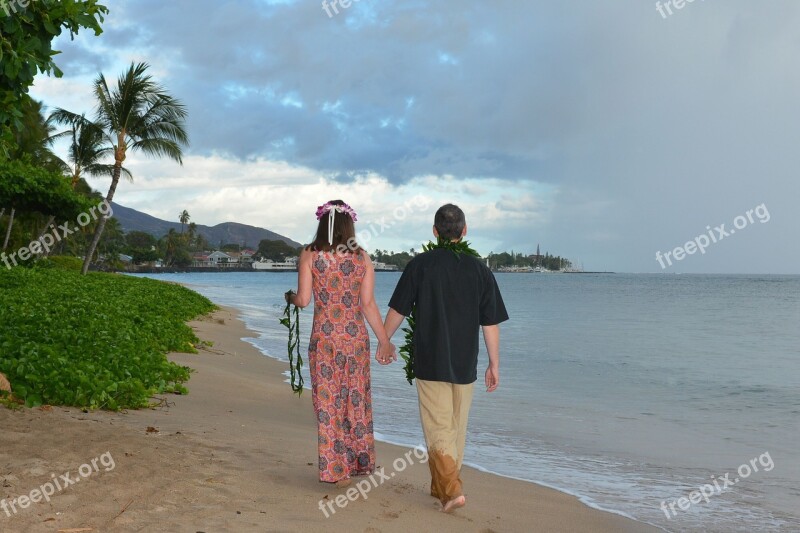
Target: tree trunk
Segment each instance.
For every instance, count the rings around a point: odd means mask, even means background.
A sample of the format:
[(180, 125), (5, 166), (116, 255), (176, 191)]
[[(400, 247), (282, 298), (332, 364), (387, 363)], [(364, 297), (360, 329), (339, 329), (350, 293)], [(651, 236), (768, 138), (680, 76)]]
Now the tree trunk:
[[(92, 258), (96, 250), (103, 232), (108, 217), (104, 216), (99, 219), (97, 227), (94, 234), (93, 239), (88, 250), (87, 251), (82, 269), (82, 274), (86, 275), (92, 260)], [(109, 206), (110, 206), (120, 178), (122, 162), (120, 159), (117, 159), (112, 176), (112, 182), (106, 198)]]
[(5, 251), (8, 245), (13, 224), (15, 215), (15, 209), (13, 207), (11, 211), (7, 230), (2, 250)]
[[(41, 231), (37, 240), (39, 242), (41, 242), (44, 236), (48, 229), (53, 223), (55, 220), (55, 216), (51, 215), (45, 225)], [(50, 252), (46, 250), (42, 255), (42, 257), (48, 257)]]

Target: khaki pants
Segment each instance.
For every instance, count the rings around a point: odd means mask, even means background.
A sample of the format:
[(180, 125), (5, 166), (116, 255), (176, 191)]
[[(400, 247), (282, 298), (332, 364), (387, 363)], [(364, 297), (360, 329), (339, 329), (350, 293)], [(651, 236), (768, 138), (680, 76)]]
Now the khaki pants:
[(465, 385), (416, 379), (419, 400), (420, 414), (429, 457), (428, 463), (431, 473), (431, 494), (439, 499), (443, 504), (463, 494), (460, 473), (463, 460), (469, 411), (471, 406), (474, 384)]

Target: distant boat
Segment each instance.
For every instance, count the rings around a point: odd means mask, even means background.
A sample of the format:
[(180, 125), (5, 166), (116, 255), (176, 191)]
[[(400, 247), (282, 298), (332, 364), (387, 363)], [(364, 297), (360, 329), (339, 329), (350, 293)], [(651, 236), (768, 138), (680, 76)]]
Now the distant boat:
[(266, 261), (256, 261), (252, 263), (252, 267), (254, 270), (267, 271), (297, 271), (297, 261), (293, 261), (277, 262), (268, 260)]
[[(536, 270), (532, 267), (528, 266), (505, 266), (498, 269), (500, 272), (519, 273), (530, 273), (542, 270)], [(539, 268), (541, 267), (536, 267)]]

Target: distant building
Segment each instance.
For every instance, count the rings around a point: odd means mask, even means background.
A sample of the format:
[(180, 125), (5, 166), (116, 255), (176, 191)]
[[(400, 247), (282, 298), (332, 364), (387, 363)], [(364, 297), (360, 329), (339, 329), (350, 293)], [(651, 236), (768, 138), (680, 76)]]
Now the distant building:
[(399, 269), (396, 265), (384, 263), (383, 262), (373, 261), (373, 266), (375, 271), (398, 271)]
[(237, 263), (243, 266), (253, 263), (256, 252), (252, 250), (246, 249), (240, 252), (228, 252), (227, 254), (229, 258), (229, 263)]
[(208, 253), (204, 252), (192, 253), (192, 267), (210, 267), (214, 266), (209, 259)]
[(533, 260), (536, 266), (540, 266), (541, 265), (541, 261), (543, 257), (540, 253), (540, 246), (537, 242), (537, 246), (536, 253), (528, 257)]
[(212, 266), (224, 266), (232, 262), (232, 257), (226, 253), (220, 251), (216, 251), (208, 255), (208, 259)]

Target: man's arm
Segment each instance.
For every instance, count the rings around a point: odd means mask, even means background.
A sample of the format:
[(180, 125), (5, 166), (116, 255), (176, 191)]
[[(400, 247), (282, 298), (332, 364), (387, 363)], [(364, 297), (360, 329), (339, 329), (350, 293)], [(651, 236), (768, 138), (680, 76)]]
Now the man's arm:
[(485, 383), (487, 388), (487, 392), (493, 392), (499, 385), (499, 325), (490, 325), (486, 326), (482, 326), (483, 335), (489, 358), (489, 364), (485, 374)]
[[(404, 316), (396, 311), (392, 308), (390, 308), (386, 316), (384, 323), (384, 328), (388, 337), (390, 340), (394, 334), (403, 322), (405, 318)], [(393, 361), (397, 361), (397, 355), (395, 352)]]
[[(418, 258), (414, 258), (409, 263), (404, 270), (389, 302), (389, 308), (384, 323), (384, 328), (390, 340), (400, 326), (403, 322), (406, 316), (412, 314), (417, 292), (417, 288), (416, 267)], [(395, 352), (393, 360), (397, 361), (397, 355)]]
[(383, 323), (383, 329), (386, 330), (386, 334), (389, 338), (389, 343), (392, 347), (392, 356), (388, 359), (380, 360), (379, 358), (378, 362), (383, 365), (388, 365), (393, 361), (397, 361), (397, 351), (394, 350), (394, 344), (391, 343), (392, 337), (399, 327), (405, 317), (390, 307), (388, 313), (386, 313), (386, 319)]

